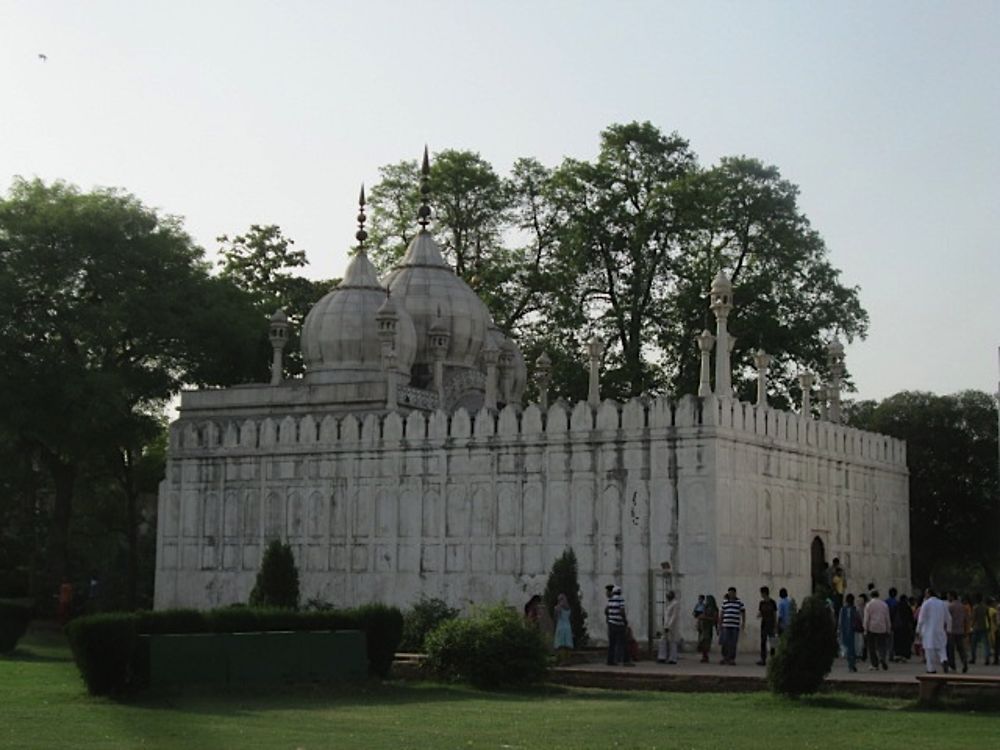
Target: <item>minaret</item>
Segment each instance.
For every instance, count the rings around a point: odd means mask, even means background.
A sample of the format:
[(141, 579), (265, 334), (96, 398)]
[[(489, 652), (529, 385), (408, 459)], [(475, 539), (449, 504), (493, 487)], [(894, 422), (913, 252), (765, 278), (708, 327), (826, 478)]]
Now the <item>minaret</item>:
[(817, 389), (817, 398), (821, 420), (826, 421), (829, 419), (828, 408), (828, 388), (826, 384), (821, 383)]
[(754, 356), (754, 363), (757, 369), (757, 394), (756, 407), (767, 407), (767, 372), (772, 360), (771, 356), (766, 353), (761, 349), (758, 349)]
[(482, 351), (483, 360), (486, 366), (486, 376), (484, 406), (488, 409), (497, 410), (497, 366), (499, 355), (499, 351), (491, 340), (488, 342)]
[(806, 371), (799, 374), (798, 378), (801, 390), (801, 406), (800, 415), (806, 418), (811, 418), (811, 389), (815, 381), (815, 377), (814, 373)]
[(589, 379), (588, 402), (591, 407), (595, 409), (600, 406), (600, 384), (599, 375), (601, 359), (604, 352), (604, 345), (600, 338), (595, 334), (588, 343), (589, 365)]
[(511, 393), (513, 374), (513, 364), (514, 358), (513, 351), (509, 342), (505, 340), (500, 349), (498, 361), (499, 373), (499, 397), (505, 405), (511, 403)]
[(284, 310), (279, 308), (271, 317), (270, 322), (269, 337), (273, 352), (270, 385), (277, 385), (282, 382), (283, 368), (283, 350), (287, 344), (288, 318)]
[(700, 379), (698, 391), (698, 397), (706, 397), (712, 395), (712, 390), (710, 376), (711, 358), (711, 351), (715, 341), (715, 337), (706, 329), (696, 338), (699, 347), (701, 356), (700, 369)]
[(536, 360), (536, 379), (538, 383), (539, 403), (540, 408), (545, 413), (548, 409), (548, 390), (551, 376), (552, 360), (544, 350)]
[(444, 370), (444, 362), (449, 346), (451, 335), (450, 331), (441, 316), (439, 308), (437, 318), (428, 331), (430, 348), (434, 362), (433, 367), (433, 379), (434, 389), (439, 399), (439, 408), (445, 408)]
[(715, 382), (715, 395), (729, 397), (733, 396), (731, 369), (731, 344), (727, 326), (728, 316), (733, 307), (732, 298), (732, 284), (721, 270), (712, 283), (710, 294), (711, 301), (710, 308), (715, 315), (717, 323), (716, 339)]
[(828, 390), (829, 404), (828, 408), (830, 421), (836, 423), (842, 422), (841, 402), (840, 397), (841, 382), (844, 372), (844, 348), (839, 339), (835, 336), (828, 346), (828, 365), (830, 373), (830, 381)]

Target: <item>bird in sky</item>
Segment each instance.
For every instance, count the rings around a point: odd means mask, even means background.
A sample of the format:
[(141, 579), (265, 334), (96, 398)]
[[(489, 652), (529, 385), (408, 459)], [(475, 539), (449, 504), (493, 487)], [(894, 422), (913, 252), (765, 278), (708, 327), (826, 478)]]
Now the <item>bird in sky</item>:
[(46, 62), (48, 58), (46, 54), (40, 53), (39, 52), (38, 57), (41, 61)]

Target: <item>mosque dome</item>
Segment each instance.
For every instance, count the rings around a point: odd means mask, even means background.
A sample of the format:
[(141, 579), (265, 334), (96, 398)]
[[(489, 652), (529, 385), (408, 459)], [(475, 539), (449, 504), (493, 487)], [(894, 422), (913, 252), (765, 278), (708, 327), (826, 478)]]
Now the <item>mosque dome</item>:
[(387, 303), (386, 290), (379, 282), (375, 268), (362, 248), (353, 256), (340, 283), (317, 302), (306, 317), (301, 334), (301, 348), (306, 368), (306, 380), (310, 383), (345, 383), (376, 382), (382, 379), (382, 359), (377, 317), (390, 311), (396, 314), (395, 348), (396, 358), (394, 370), (401, 385), (408, 383), (417, 347), (417, 340), (413, 322), (403, 305)]
[(416, 336), (416, 352), (413, 362), (417, 365), (431, 365), (434, 360), (429, 337), (432, 327), (444, 327), (450, 335), (444, 359), (445, 365), (477, 369), (479, 356), (486, 341), (491, 317), (485, 305), (473, 291), (452, 269), (444, 259), (439, 246), (426, 229), (421, 229), (408, 247), (404, 259), (385, 277), (385, 283), (394, 297), (412, 318)]

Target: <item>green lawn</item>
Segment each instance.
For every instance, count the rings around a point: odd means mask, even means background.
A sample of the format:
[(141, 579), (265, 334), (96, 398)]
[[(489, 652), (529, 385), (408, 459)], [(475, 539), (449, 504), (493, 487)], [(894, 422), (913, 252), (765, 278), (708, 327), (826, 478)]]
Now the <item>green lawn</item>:
[(969, 711), (919, 711), (911, 702), (834, 694), (791, 703), (765, 694), (682, 694), (550, 689), (536, 692), (491, 694), (464, 688), (393, 683), (346, 690), (307, 686), (266, 691), (193, 691), (157, 695), (126, 703), (88, 697), (60, 634), (37, 632), (25, 639), (12, 657), (0, 657), (0, 747), (49, 748), (330, 748), (544, 748), (770, 748), (879, 748), (980, 748), (992, 746), (1000, 734), (1000, 713)]

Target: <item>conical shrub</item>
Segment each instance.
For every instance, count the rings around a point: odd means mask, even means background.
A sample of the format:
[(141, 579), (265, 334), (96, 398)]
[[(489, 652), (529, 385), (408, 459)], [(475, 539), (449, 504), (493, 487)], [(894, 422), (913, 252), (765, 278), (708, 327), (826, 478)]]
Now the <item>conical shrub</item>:
[(814, 595), (805, 599), (801, 607), (793, 617), (790, 626), (780, 640), (775, 656), (769, 660), (767, 678), (772, 691), (779, 694), (795, 697), (816, 692), (831, 669), (837, 653), (836, 635), (831, 612), (822, 598)]
[(266, 549), (249, 600), (251, 606), (288, 608), (297, 610), (299, 599), (299, 576), (291, 546), (274, 539)]

